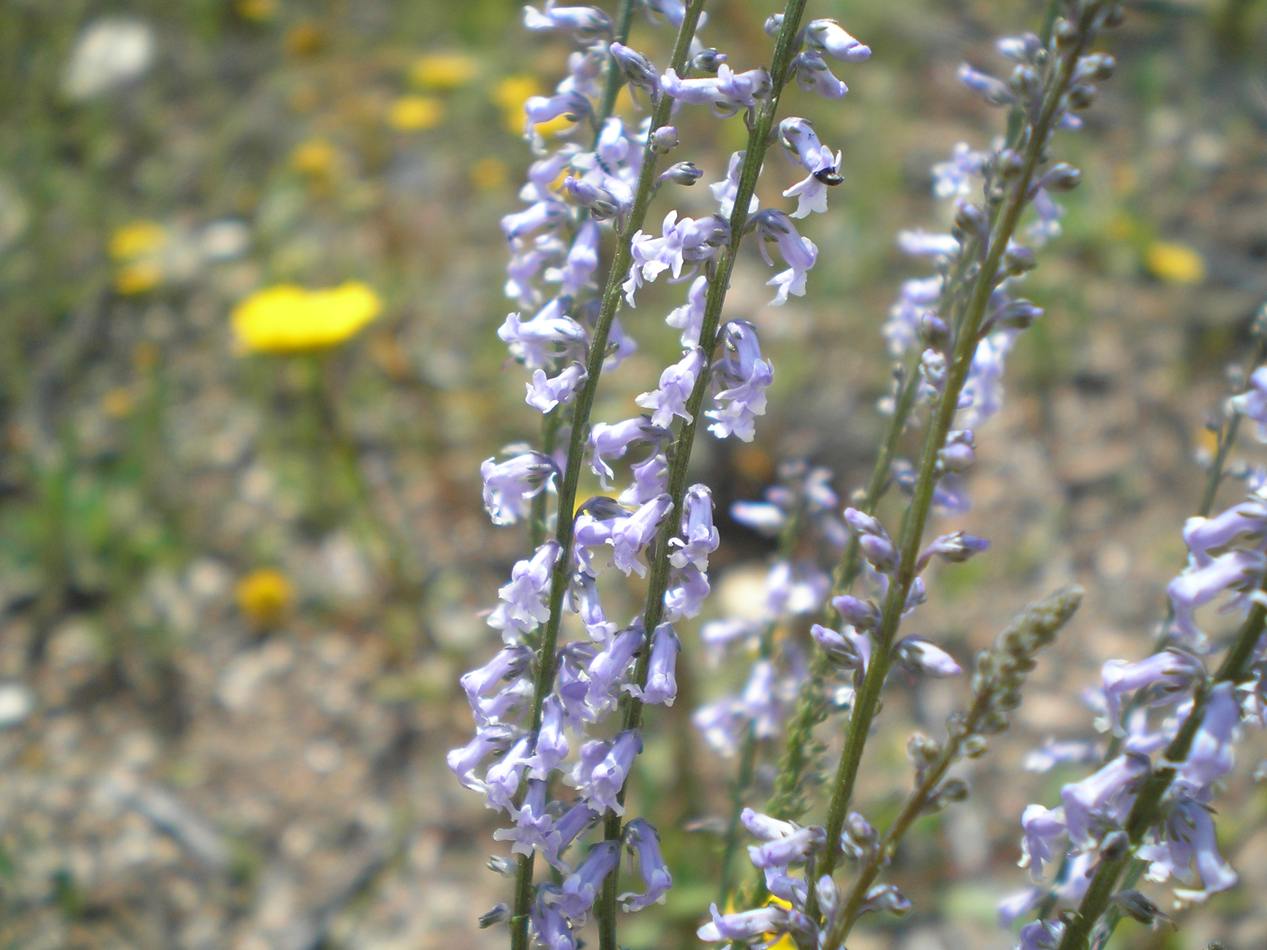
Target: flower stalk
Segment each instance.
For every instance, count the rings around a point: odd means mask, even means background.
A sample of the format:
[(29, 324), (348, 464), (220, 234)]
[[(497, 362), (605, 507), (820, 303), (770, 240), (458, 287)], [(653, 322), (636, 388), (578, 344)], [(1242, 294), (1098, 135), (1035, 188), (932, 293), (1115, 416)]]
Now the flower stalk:
[[(729, 237), (708, 277), (708, 289), (698, 345), (710, 356), (716, 346), (721, 313), (749, 216), (749, 206), (771, 137), (774, 120), (788, 75), (807, 0), (788, 0), (776, 41), (770, 71), (771, 89), (750, 129), (729, 224)], [(710, 379), (711, 360), (704, 360), (686, 404), (688, 421), (684, 421), (668, 453), (669, 468), (668, 489), (674, 514), (682, 511), (690, 459)], [(675, 530), (675, 518), (665, 518), (652, 549), (650, 577), (643, 614), (643, 630), (652, 631), (661, 623), (670, 574), (669, 541)], [(606, 877), (598, 911), (600, 950), (616, 950), (616, 903), (619, 867)], [(635, 694), (627, 694), (622, 701), (622, 732), (640, 728), (644, 702)], [(604, 839), (610, 842), (622, 839), (622, 816), (613, 812), (604, 819)], [(644, 649), (637, 659), (632, 682), (645, 687), (651, 652)], [(623, 274), (629, 265), (628, 243), (623, 243), (626, 253), (623, 263), (612, 267), (613, 282), (607, 288), (618, 300), (619, 289), (618, 274)], [(618, 800), (623, 804), (628, 782), (619, 791)], [(665, 121), (657, 115), (652, 119), (652, 129)], [(649, 155), (642, 176), (648, 177), (651, 162)], [(560, 603), (567, 576), (557, 590)], [(681, 69), (675, 47), (674, 68)], [(668, 95), (659, 102), (667, 111)], [(633, 224), (626, 227), (626, 235), (637, 229)], [(696, 19), (702, 4), (694, 3)], [(573, 441), (577, 441), (577, 428), (574, 422)]]
[[(651, 142), (655, 131), (667, 123), (673, 102), (668, 96), (660, 96), (654, 105), (632, 206), (618, 238), (604, 288), (586, 362), (586, 377), (576, 397), (571, 414), (566, 466), (557, 493), (555, 540), (560, 549), (551, 577), (548, 617), (534, 646), (535, 675), (528, 730), (534, 745), (541, 726), (544, 703), (554, 684), (558, 636), (563, 614), (563, 600), (571, 575), (575, 521), (570, 514), (574, 511), (590, 416), (607, 353), (608, 337), (621, 300), (621, 284), (631, 264), (633, 237), (644, 221), (655, 190), (658, 155)], [(510, 923), (513, 950), (526, 950), (528, 943), (528, 918), (532, 895), (533, 855), (520, 856), (517, 863), (514, 910)], [(670, 62), (678, 71), (684, 69), (705, 0), (689, 0), (675, 39)], [(609, 57), (603, 107), (605, 114), (612, 113), (620, 85), (620, 71), (613, 57)], [(634, 5), (633, 0), (622, 0), (617, 15), (617, 41), (627, 38)], [(553, 442), (561, 426), (548, 420), (563, 413), (560, 406), (547, 415), (545, 434), (548, 442)], [(534, 539), (545, 530), (544, 502), (539, 503), (540, 516), (534, 516)]]
[(979, 341), (983, 318), (1003, 259), (1027, 203), (1036, 172), (1045, 159), (1046, 149), (1079, 59), (1093, 35), (1103, 4), (1094, 0), (1084, 5), (1046, 88), (1042, 106), (1024, 144), (1020, 167), (1012, 182), (989, 235), (989, 242), (971, 291), (955, 323), (955, 345), (945, 384), (925, 438), (909, 507), (904, 515), (898, 548), (899, 562), (883, 604), (880, 626), (875, 637), (875, 659), (869, 667), (850, 716), (844, 747), (832, 786), (826, 828), (828, 845), (818, 873), (830, 875), (839, 863), (842, 854), (840, 838), (871, 724), (877, 711), (881, 689), (892, 662), (893, 641), (917, 571), (916, 563), (933, 500), (939, 454), (952, 427), (960, 398)]

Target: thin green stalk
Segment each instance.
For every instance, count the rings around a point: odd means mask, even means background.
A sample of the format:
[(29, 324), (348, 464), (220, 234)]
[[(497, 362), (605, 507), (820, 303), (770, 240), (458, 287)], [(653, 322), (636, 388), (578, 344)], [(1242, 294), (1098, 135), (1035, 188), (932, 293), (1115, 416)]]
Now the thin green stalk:
[[(563, 600), (571, 575), (572, 550), (575, 521), (573, 516), (589, 420), (603, 366), (611, 327), (621, 299), (621, 284), (630, 266), (633, 235), (642, 227), (653, 193), (659, 156), (651, 146), (651, 134), (668, 121), (672, 104), (670, 97), (662, 96), (655, 102), (632, 207), (619, 236), (601, 299), (586, 363), (587, 375), (573, 405), (565, 471), (559, 485), (555, 537), (559, 550), (551, 581), (548, 617), (535, 650), (535, 674), (529, 729), (534, 738), (540, 729), (544, 702), (553, 687), (556, 669), (556, 650), (563, 609)], [(527, 928), (532, 889), (533, 859), (521, 857), (517, 869), (514, 910), (511, 918), (512, 950), (527, 950)], [(705, 0), (689, 0), (671, 55), (670, 64), (679, 73), (683, 72)], [(619, 84), (616, 63), (609, 62), (607, 91), (603, 103), (614, 103)], [(623, 0), (617, 16), (618, 29), (627, 32), (632, 12), (632, 0)]]
[[(769, 815), (788, 820), (798, 815), (803, 777), (810, 761), (813, 728), (822, 718), (824, 682), (831, 671), (831, 663), (825, 652), (816, 649), (807, 679), (799, 694), (796, 708), (786, 730), (787, 742), (781, 758), (774, 788), (765, 809)], [(888, 484), (898, 442), (914, 404), (918, 386), (917, 355), (908, 360), (893, 412), (867, 484), (860, 508), (873, 515)], [(851, 535), (836, 570), (832, 590), (833, 597), (848, 592), (860, 572), (862, 563), (858, 539)]]
[[(698, 344), (710, 356), (716, 345), (721, 313), (748, 219), (748, 209), (771, 137), (775, 117), (788, 73), (807, 0), (788, 0), (770, 66), (771, 92), (750, 129), (733, 206), (728, 240), (708, 278), (708, 289)], [(670, 572), (668, 540), (674, 535), (687, 488), (689, 462), (710, 376), (711, 360), (705, 360), (685, 406), (690, 422), (684, 422), (669, 452), (668, 492), (672, 501), (671, 514), (665, 518), (653, 548), (649, 581), (642, 626), (649, 637), (661, 621)], [(618, 868), (606, 877), (598, 910), (600, 950), (616, 950), (616, 895), (618, 887)], [(643, 703), (629, 693), (623, 698), (622, 730), (637, 729), (642, 721)], [(610, 812), (604, 822), (604, 840), (619, 840), (622, 832), (621, 816)], [(633, 682), (645, 686), (651, 650), (643, 649), (636, 660)], [(623, 803), (628, 782), (618, 796)]]
[(1123, 854), (1114, 859), (1102, 858), (1076, 913), (1068, 920), (1058, 950), (1086, 950), (1094, 926), (1106, 912), (1117, 889), (1118, 879), (1132, 860), (1146, 833), (1164, 819), (1163, 800), (1176, 774), (1176, 765), (1185, 761), (1204, 718), (1213, 685), (1245, 680), (1256, 646), (1263, 634), (1267, 611), (1261, 602), (1256, 601), (1213, 679), (1213, 683), (1197, 690), (1191, 709), (1174, 738), (1158, 761), (1165, 764), (1151, 772), (1141, 787), (1124, 825), (1130, 845)]
[(827, 848), (819, 874), (832, 874), (841, 858), (840, 835), (852, 796), (864, 746), (877, 710), (882, 686), (892, 661), (891, 649), (916, 572), (916, 563), (936, 484), (938, 455), (950, 430), (977, 346), (983, 319), (1006, 250), (1027, 202), (1029, 188), (1040, 164), (1064, 94), (1069, 85), (1077, 61), (1090, 37), (1089, 27), (1101, 4), (1092, 2), (1084, 8), (1076, 40), (1064, 51), (1024, 149), (1022, 164), (991, 231), (989, 246), (958, 325), (954, 350), (943, 391), (925, 438), (910, 505), (903, 520), (898, 547), (899, 563), (884, 601), (872, 659), (849, 720), (844, 748), (832, 786), (827, 822)]
[(949, 768), (965, 754), (964, 745), (970, 736), (982, 737), (1005, 730), (1008, 714), (1019, 702), (1024, 681), (1038, 651), (1051, 644), (1078, 609), (1083, 595), (1081, 587), (1067, 587), (1028, 607), (1008, 624), (991, 650), (979, 657), (973, 681), (974, 701), (962, 718), (951, 717), (946, 742), (937, 760), (925, 768), (894, 821), (863, 862), (824, 945), (828, 947), (841, 947), (862, 912), (870, 887), (896, 852), (897, 846), (918, 817), (928, 811)]

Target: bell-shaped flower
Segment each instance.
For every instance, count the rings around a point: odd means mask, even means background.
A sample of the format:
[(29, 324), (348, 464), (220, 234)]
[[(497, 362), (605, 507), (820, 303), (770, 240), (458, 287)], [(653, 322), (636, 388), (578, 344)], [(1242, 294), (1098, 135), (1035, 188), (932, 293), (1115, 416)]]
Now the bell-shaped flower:
[(704, 76), (696, 78), (680, 78), (674, 68), (668, 68), (661, 77), (660, 82), (662, 91), (681, 103), (711, 105), (715, 114), (724, 117), (733, 115), (742, 109), (755, 109), (757, 100), (767, 97), (771, 90), (770, 77), (764, 69), (758, 68), (736, 73), (727, 64), (721, 63), (715, 76)]
[(607, 876), (618, 868), (620, 857), (620, 843), (616, 841), (602, 841), (592, 846), (586, 857), (573, 873), (566, 878), (562, 884), (557, 898), (557, 907), (569, 920), (579, 921), (585, 918), (593, 905)]
[(805, 37), (808, 45), (838, 60), (849, 62), (861, 62), (869, 59), (871, 52), (870, 48), (852, 36), (835, 19), (823, 18), (810, 21), (805, 30)]
[(670, 426), (674, 418), (678, 417), (688, 422), (692, 421), (692, 416), (686, 405), (705, 360), (704, 351), (699, 347), (694, 347), (685, 353), (682, 359), (668, 367), (661, 373), (658, 389), (643, 393), (634, 399), (637, 405), (650, 411), (652, 424), (664, 428)]
[[(739, 180), (745, 151), (736, 151), (730, 155), (726, 176), (723, 180), (710, 184), (709, 188), (718, 204), (720, 214), (728, 219), (732, 216), (739, 185)], [(754, 193), (749, 200), (748, 215), (753, 213), (759, 208), (759, 200)]]
[(591, 39), (611, 33), (610, 17), (599, 8), (591, 6), (559, 6), (552, 0), (546, 0), (542, 11), (531, 5), (523, 6), (523, 26), (531, 32), (565, 32), (573, 34), (578, 40)]
[(481, 474), (483, 481), (483, 500), (485, 508), (494, 524), (501, 525), (513, 524), (530, 514), (532, 499), (547, 488), (557, 472), (555, 464), (548, 456), (535, 452), (523, 452), (499, 463), (492, 456), (481, 463)]
[(817, 260), (817, 246), (808, 238), (800, 235), (789, 217), (781, 211), (767, 210), (754, 216), (753, 220), (760, 241), (758, 247), (767, 265), (775, 266), (768, 249), (769, 243), (776, 246), (780, 256), (789, 267), (766, 283), (776, 288), (776, 294), (771, 302), (775, 306), (785, 304), (789, 295), (804, 296), (807, 274)]
[(678, 692), (675, 673), (677, 656), (680, 651), (680, 642), (670, 623), (661, 623), (654, 631), (648, 663), (645, 688), (634, 684), (627, 684), (622, 688), (646, 704), (656, 704), (672, 706)]
[(653, 424), (645, 417), (639, 416), (616, 423), (597, 423), (592, 427), (588, 441), (591, 459), (590, 466), (604, 488), (610, 488), (614, 473), (610, 462), (624, 457), (631, 446), (650, 443), (658, 446), (669, 434), (661, 427)]
[(820, 53), (814, 50), (806, 49), (794, 58), (792, 65), (798, 85), (804, 91), (814, 93), (828, 99), (841, 99), (848, 93), (848, 86), (834, 74)]
[(513, 566), (510, 582), (499, 589), (500, 604), (488, 617), (489, 626), (502, 630), (509, 643), (517, 642), (519, 636), (529, 633), (549, 618), (549, 609), (546, 602), (549, 591), (552, 569), (559, 556), (559, 547), (554, 541), (548, 541), (539, 547), (530, 559), (521, 560)]
[(688, 291), (687, 303), (672, 310), (666, 317), (666, 322), (669, 326), (682, 329), (681, 340), (682, 346), (696, 347), (701, 344), (700, 337), (705, 311), (708, 288), (707, 278), (702, 274), (694, 278)]
[(624, 840), (627, 847), (636, 854), (640, 873), (645, 887), (641, 893), (629, 892), (620, 894), (618, 900), (624, 912), (635, 912), (657, 903), (663, 903), (665, 896), (672, 885), (672, 877), (661, 852), (658, 834), (653, 826), (644, 819), (638, 818), (629, 822), (624, 831)]
[(545, 367), (555, 358), (569, 348), (583, 349), (586, 341), (585, 329), (573, 319), (562, 312), (562, 298), (556, 298), (531, 319), (524, 322), (516, 312), (509, 313), (497, 334), (507, 345), (512, 355), (530, 370)]
[(665, 493), (668, 487), (668, 463), (664, 452), (654, 452), (643, 462), (632, 465), (630, 469), (633, 479), (629, 486), (616, 498), (621, 505), (639, 506), (659, 495)]
[(614, 523), (608, 542), (613, 550), (613, 565), (627, 576), (632, 572), (644, 577), (647, 569), (640, 556), (655, 537), (660, 525), (672, 510), (673, 504), (671, 496), (665, 493), (644, 503), (633, 514)]
[(581, 363), (574, 361), (566, 366), (553, 377), (547, 377), (545, 370), (540, 368), (535, 370), (531, 380), (527, 385), (526, 403), (543, 413), (548, 413), (558, 406), (569, 403), (586, 379), (587, 371)]
[(743, 441), (751, 441), (755, 434), (755, 418), (764, 414), (766, 407), (766, 390), (773, 380), (773, 371), (769, 363), (762, 359), (759, 340), (755, 326), (746, 321), (735, 320), (726, 324), (721, 333), (724, 355), (714, 363), (712, 378), (718, 389), (713, 398), (716, 408), (707, 411), (706, 415), (712, 422), (708, 430), (721, 439), (733, 434)]
[(683, 510), (680, 527), (680, 535), (669, 540), (670, 553), (669, 558), (672, 566), (680, 568), (691, 562), (701, 571), (708, 570), (708, 558), (719, 546), (719, 534), (713, 523), (713, 506), (711, 493), (706, 485), (696, 484), (688, 488), (683, 503)]
[(617, 634), (606, 647), (595, 655), (588, 669), (588, 685), (586, 701), (595, 719), (614, 705), (620, 685), (630, 669), (633, 659), (642, 647), (645, 637), (640, 623)]
[(1041, 880), (1044, 866), (1064, 853), (1054, 846), (1066, 835), (1064, 816), (1060, 809), (1050, 810), (1039, 804), (1029, 804), (1022, 814), (1021, 823), (1023, 831), (1022, 846), (1022, 856), (1018, 864), (1022, 868), (1028, 867), (1031, 878), (1035, 881)]
[(1123, 819), (1140, 781), (1149, 771), (1148, 759), (1132, 754), (1123, 754), (1114, 758), (1094, 773), (1080, 781), (1062, 786), (1061, 793), (1068, 833), (1075, 846), (1085, 848), (1095, 840), (1101, 825), (1115, 825)]

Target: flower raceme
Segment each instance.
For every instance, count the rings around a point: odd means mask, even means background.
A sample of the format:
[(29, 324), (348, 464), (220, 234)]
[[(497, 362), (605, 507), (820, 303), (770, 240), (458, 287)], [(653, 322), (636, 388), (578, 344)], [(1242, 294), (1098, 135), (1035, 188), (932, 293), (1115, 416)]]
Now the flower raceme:
[[(790, 2), (788, 20), (771, 26), (776, 48), (770, 65), (742, 68), (698, 43), (702, 0), (643, 0), (649, 22), (678, 29), (671, 60), (663, 67), (620, 32), (628, 19), (593, 7), (548, 3), (523, 8), (526, 29), (566, 37), (575, 45), (567, 74), (552, 93), (529, 94), (523, 106), (525, 135), (535, 153), (517, 208), (500, 222), (511, 253), (504, 290), (514, 306), (497, 333), (526, 374), (525, 402), (544, 416), (540, 446), (512, 446), (481, 464), (484, 504), (494, 524), (528, 523), (537, 542), (533, 553), (517, 562), (486, 622), (503, 635), (502, 651), (461, 679), (477, 729), (472, 741), (448, 755), (453, 772), (507, 820), (496, 835), (517, 859), (514, 908), (494, 909), (483, 921), (509, 920), (514, 946), (575, 947), (586, 922), (598, 916), (600, 946), (614, 948), (615, 912), (637, 912), (663, 900), (672, 882), (655, 829), (625, 801), (625, 786), (642, 749), (641, 708), (673, 705), (677, 695), (676, 661), (690, 642), (681, 626), (699, 613), (709, 592), (709, 559), (720, 544), (709, 487), (690, 483), (685, 470), (697, 426), (720, 438), (752, 439), (774, 374), (751, 321), (719, 319), (731, 268), (743, 238), (753, 233), (768, 264), (781, 258), (785, 268), (773, 281), (776, 305), (803, 293), (818, 250), (778, 208), (757, 213), (754, 184), (767, 146), (781, 141), (809, 177), (787, 189), (799, 216), (826, 210), (826, 190), (841, 183), (840, 154), (827, 151), (806, 119), (775, 120), (782, 86), (810, 68), (802, 53), (838, 55), (847, 63), (866, 59), (867, 50), (830, 20), (801, 25), (803, 1)], [(687, 283), (685, 299), (665, 320), (681, 337), (683, 351), (634, 402), (646, 414), (599, 421), (589, 417), (600, 378), (616, 371), (635, 348), (616, 312), (636, 305), (640, 287), (665, 280)], [(750, 130), (748, 148), (733, 156), (728, 176), (712, 189), (717, 211), (692, 217), (670, 207), (655, 228), (647, 224), (649, 202), (700, 180), (699, 166), (671, 154), (682, 147), (671, 116), (702, 105), (722, 119), (743, 115)], [(611, 575), (648, 579), (642, 614), (622, 622), (607, 589)], [(621, 891), (615, 882), (626, 850), (633, 856), (643, 887)], [(627, 86), (643, 118), (627, 120), (610, 111), (620, 85)], [(593, 473), (605, 494), (578, 500), (576, 483), (583, 468)], [(562, 875), (556, 884), (533, 882), (537, 855)], [(573, 124), (547, 141), (538, 130), (561, 117)], [(613, 265), (602, 274), (598, 264), (614, 238)], [(588, 844), (588, 830), (601, 821), (602, 839)]]

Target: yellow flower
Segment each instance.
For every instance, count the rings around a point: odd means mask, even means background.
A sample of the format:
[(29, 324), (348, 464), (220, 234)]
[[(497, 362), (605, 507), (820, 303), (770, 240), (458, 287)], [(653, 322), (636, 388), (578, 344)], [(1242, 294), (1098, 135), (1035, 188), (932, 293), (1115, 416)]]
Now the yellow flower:
[[(541, 93), (541, 86), (534, 77), (524, 74), (516, 74), (504, 78), (495, 85), (492, 91), (492, 100), (502, 110), (504, 126), (507, 130), (516, 135), (522, 135), (525, 125), (524, 104), (528, 98)], [(550, 138), (572, 127), (576, 124), (564, 116), (560, 116), (554, 119), (534, 125), (535, 131), (544, 138)]]
[(273, 19), (277, 11), (277, 5), (276, 0), (236, 0), (234, 7), (236, 13), (244, 19), (257, 22), (263, 22)]
[(315, 179), (324, 179), (330, 177), (337, 162), (337, 153), (330, 143), (322, 139), (311, 139), (298, 144), (290, 155), (290, 165), (295, 171)]
[(429, 53), (418, 58), (410, 68), (409, 75), (411, 82), (421, 87), (442, 90), (450, 90), (467, 84), (475, 77), (478, 71), (477, 63), (472, 57), (457, 51)]
[(286, 33), (283, 41), (285, 50), (289, 55), (299, 58), (312, 56), (323, 50), (327, 42), (327, 36), (321, 27), (310, 21), (306, 21), (297, 24)]
[(135, 400), (132, 391), (125, 387), (115, 387), (105, 392), (102, 397), (101, 407), (106, 416), (116, 419), (122, 419), (131, 413), (135, 404)]
[(275, 569), (258, 569), (243, 577), (236, 586), (236, 599), (240, 611), (257, 628), (267, 628), (275, 626), (285, 615), (293, 601), (293, 588), (287, 577)]
[(485, 157), (474, 162), (470, 169), (469, 175), (472, 185), (479, 190), (491, 190), (504, 186), (508, 179), (508, 170), (506, 164), (497, 158)]
[(335, 288), (311, 290), (292, 285), (279, 285), (257, 291), (237, 305), (230, 318), (240, 347), (248, 352), (278, 354), (308, 352), (335, 347), (348, 340), (379, 314), (383, 305), (373, 289), (359, 282), (347, 282)]
[(127, 264), (119, 269), (115, 276), (114, 285), (117, 292), (123, 295), (139, 295), (151, 291), (162, 282), (162, 271), (157, 262), (150, 260), (143, 260)]
[(1148, 271), (1155, 277), (1167, 283), (1190, 285), (1200, 283), (1206, 277), (1206, 267), (1204, 259), (1195, 249), (1180, 243), (1157, 241), (1146, 249), (1145, 262)]
[(162, 246), (166, 238), (166, 232), (162, 225), (152, 220), (136, 220), (120, 227), (113, 232), (109, 240), (108, 251), (113, 259), (121, 261), (132, 260), (152, 253)]
[(432, 128), (439, 124), (443, 115), (443, 105), (435, 98), (413, 95), (397, 98), (392, 104), (388, 113), (388, 123), (397, 130), (407, 132), (419, 131)]

